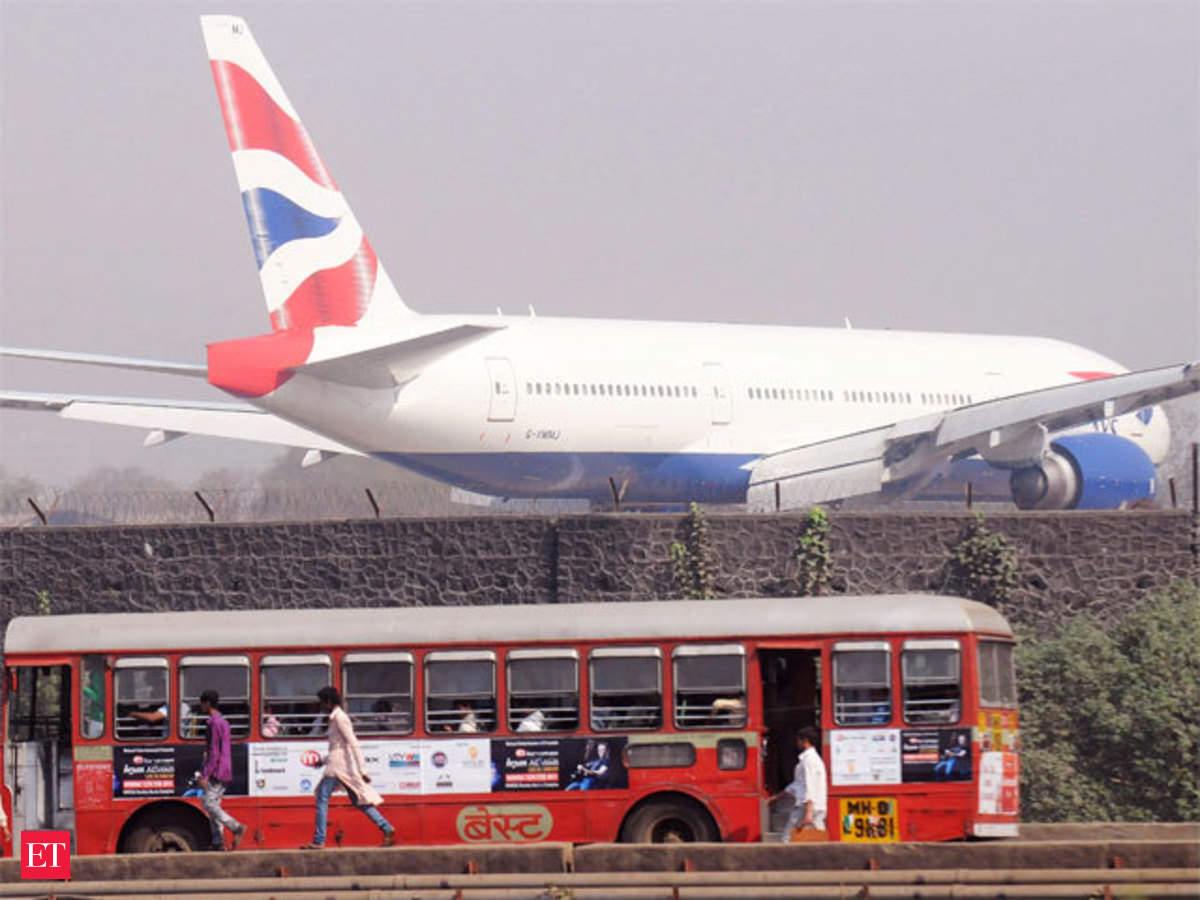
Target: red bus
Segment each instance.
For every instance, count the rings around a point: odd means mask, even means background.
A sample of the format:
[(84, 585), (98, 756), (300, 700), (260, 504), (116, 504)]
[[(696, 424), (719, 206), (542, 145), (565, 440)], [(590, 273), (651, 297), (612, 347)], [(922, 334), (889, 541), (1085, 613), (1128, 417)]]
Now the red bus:
[[(71, 829), (79, 854), (199, 849), (209, 835), (193, 779), (202, 762), (204, 726), (197, 699), (204, 689), (217, 689), (234, 736), (234, 777), (224, 807), (248, 827), (243, 848), (295, 847), (312, 838), (315, 771), (300, 760), (327, 745), (315, 693), (327, 683), (339, 687), (362, 743), (373, 784), (386, 796), (385, 812), (406, 844), (557, 841), (755, 841), (772, 839), (787, 815), (766, 801), (791, 780), (799, 728), (818, 726), (829, 777), (829, 837), (854, 841), (938, 840), (1017, 833), (1017, 717), (1010, 628), (997, 611), (976, 602), (941, 596), (901, 595), (518, 606), (106, 614), (15, 618), (8, 626), (5, 649), (3, 800), (17, 834), (23, 829)], [(378, 832), (338, 793), (330, 810), (330, 844), (375, 844)], [(135, 712), (165, 711), (161, 723)]]

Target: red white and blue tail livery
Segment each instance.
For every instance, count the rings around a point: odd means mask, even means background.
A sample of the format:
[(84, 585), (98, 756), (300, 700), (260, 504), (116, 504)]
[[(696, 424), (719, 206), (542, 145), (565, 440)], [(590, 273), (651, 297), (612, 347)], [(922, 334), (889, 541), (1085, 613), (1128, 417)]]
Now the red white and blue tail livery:
[(320, 156), (307, 131), (243, 20), (228, 16), (204, 16), (202, 28), (272, 327), (277, 331), (335, 325), (345, 326), (396, 321), (409, 313), (379, 262), (365, 234)]
[(310, 463), (338, 453), (373, 456), (448, 482), (476, 503), (496, 498), (571, 498), (603, 503), (731, 502), (778, 510), (867, 493), (893, 498), (958, 496), (969, 480), (978, 499), (1010, 499), (1023, 508), (1105, 508), (1153, 497), (1171, 433), (1160, 402), (1200, 390), (1200, 364), (1176, 365), (1132, 373), (1096, 352), (1056, 340), (1030, 337), (536, 317), (418, 315), (405, 305), (244, 20), (229, 16), (204, 16), (201, 23), (271, 328), (262, 334), (208, 345), (206, 366), (60, 351), (0, 348), (3, 355), (202, 377), (239, 401), (188, 402), (0, 391), (0, 407), (57, 411), (62, 417), (147, 428), (149, 445), (197, 433), (303, 447)]

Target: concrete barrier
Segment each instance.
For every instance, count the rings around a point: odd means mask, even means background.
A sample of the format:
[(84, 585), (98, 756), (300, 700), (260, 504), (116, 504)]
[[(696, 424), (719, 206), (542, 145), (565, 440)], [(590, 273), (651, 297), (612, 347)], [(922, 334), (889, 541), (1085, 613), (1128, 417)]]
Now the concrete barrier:
[[(122, 881), (126, 880), (212, 878), (216, 869), (225, 878), (330, 876), (352, 874), (362, 875), (421, 874), (436, 875), (466, 873), (561, 873), (571, 871), (572, 844), (547, 843), (522, 846), (470, 845), (375, 848), (328, 849), (317, 851), (283, 850), (260, 850), (218, 854), (198, 853), (128, 854), (109, 856), (80, 856), (71, 858), (72, 881)], [(0, 863), (0, 884), (20, 881), (20, 861), (6, 860)]]
[[(1104, 841), (1004, 841), (964, 843), (859, 845), (846, 843), (792, 844), (569, 845), (557, 844), (328, 849), (321, 851), (243, 851), (215, 856), (205, 853), (76, 857), (72, 859), (72, 881), (187, 880), (213, 877), (215, 867), (228, 879), (358, 875), (559, 874), (563, 873), (817, 871), (989, 869), (1014, 871), (1042, 869), (1200, 868), (1200, 840), (1108, 840)], [(18, 860), (0, 861), (0, 884), (20, 881)]]
[(1143, 841), (1075, 841), (860, 844), (843, 843), (759, 844), (590, 845), (575, 848), (574, 859), (576, 872), (719, 870), (761, 871), (782, 870), (861, 870), (865, 868), (924, 870), (937, 869), (1107, 869), (1116, 866), (1140, 868), (1193, 868), (1200, 865), (1200, 841)]

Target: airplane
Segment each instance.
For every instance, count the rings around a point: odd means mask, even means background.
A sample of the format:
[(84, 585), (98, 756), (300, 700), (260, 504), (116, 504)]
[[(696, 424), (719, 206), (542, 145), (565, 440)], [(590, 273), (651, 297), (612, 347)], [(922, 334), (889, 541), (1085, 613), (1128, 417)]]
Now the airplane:
[(339, 454), (374, 457), (440, 480), (472, 502), (552, 498), (612, 504), (740, 503), (757, 510), (783, 510), (874, 494), (886, 500), (960, 498), (968, 484), (978, 500), (1012, 501), (1021, 509), (1117, 508), (1155, 497), (1157, 471), (1170, 446), (1170, 425), (1159, 403), (1200, 390), (1200, 361), (1134, 372), (1091, 350), (1047, 338), (969, 334), (570, 318), (418, 314), (403, 301), (243, 19), (213, 14), (201, 23), (272, 331), (208, 345), (206, 365), (7, 347), (2, 355), (204, 378), (235, 401), (192, 402), (0, 390), (0, 407), (55, 412), (63, 418), (146, 428), (148, 446), (195, 433), (303, 448), (307, 466)]

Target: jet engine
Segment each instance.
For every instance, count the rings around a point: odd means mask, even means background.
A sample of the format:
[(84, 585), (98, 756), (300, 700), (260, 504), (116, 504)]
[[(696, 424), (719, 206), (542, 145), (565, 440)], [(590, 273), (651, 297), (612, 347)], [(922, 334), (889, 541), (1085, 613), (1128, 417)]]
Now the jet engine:
[(1147, 453), (1134, 441), (1109, 433), (1066, 435), (1052, 442), (1049, 451), (1037, 465), (1014, 470), (1009, 478), (1013, 499), (1019, 509), (1113, 509), (1143, 499), (1154, 498), (1157, 488), (1157, 470)]

